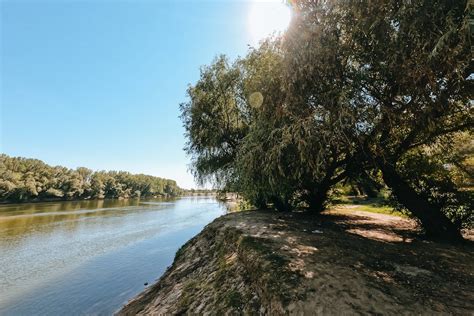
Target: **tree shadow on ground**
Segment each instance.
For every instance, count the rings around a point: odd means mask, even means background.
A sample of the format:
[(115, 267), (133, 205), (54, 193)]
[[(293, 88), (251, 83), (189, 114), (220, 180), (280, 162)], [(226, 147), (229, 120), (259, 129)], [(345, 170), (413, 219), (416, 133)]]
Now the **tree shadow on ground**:
[[(286, 213), (278, 213), (266, 211), (267, 215), (271, 214), (272, 221), (262, 224), (254, 222), (255, 227), (259, 225), (267, 225), (270, 229), (265, 229), (266, 235), (281, 240), (281, 249), (286, 251), (292, 268), (306, 278), (310, 279), (322, 273), (321, 266), (329, 266), (331, 270), (338, 269), (347, 279), (361, 277), (372, 287), (399, 301), (400, 304), (423, 304), (427, 306), (434, 305), (434, 311), (456, 313), (474, 310), (474, 243), (470, 241), (456, 245), (435, 242), (424, 239), (421, 231), (413, 220), (391, 216), (361, 212), (357, 212), (353, 214), (332, 212), (316, 216), (302, 212)], [(333, 279), (337, 278), (337, 274), (333, 274)]]

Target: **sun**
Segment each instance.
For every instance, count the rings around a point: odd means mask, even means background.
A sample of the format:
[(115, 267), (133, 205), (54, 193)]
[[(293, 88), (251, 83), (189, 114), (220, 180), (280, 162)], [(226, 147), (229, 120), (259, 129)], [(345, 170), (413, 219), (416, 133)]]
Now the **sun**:
[(251, 37), (252, 45), (256, 45), (260, 41), (266, 37), (274, 33), (279, 33), (286, 30), (291, 20), (292, 15), (292, 11), (289, 5), (283, 0), (269, 0), (265, 1), (253, 1), (250, 5), (248, 16), (248, 21), (247, 25), (250, 36)]

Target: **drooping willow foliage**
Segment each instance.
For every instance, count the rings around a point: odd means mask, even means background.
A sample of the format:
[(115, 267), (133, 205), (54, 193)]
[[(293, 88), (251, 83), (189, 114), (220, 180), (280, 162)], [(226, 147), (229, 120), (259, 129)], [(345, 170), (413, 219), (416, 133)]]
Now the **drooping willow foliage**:
[(473, 150), (472, 135), (474, 123), (472, 92), (474, 82), (470, 17), (474, 11), (467, 1), (432, 0), (322, 1), (293, 1), (294, 17), (290, 28), (279, 37), (265, 40), (245, 56), (231, 63), (224, 57), (219, 57), (212, 65), (202, 68), (200, 80), (188, 89), (189, 101), (181, 105), (183, 121), (189, 141), (186, 148), (193, 160), (193, 169), (198, 179), (213, 182), (219, 188), (239, 192), (256, 206), (263, 207), (271, 205), (284, 211), (304, 204), (314, 213), (323, 210), (332, 186), (343, 180), (366, 178), (378, 173), (400, 204), (418, 219), (428, 234), (434, 237), (459, 239), (461, 226), (472, 224), (473, 216)]

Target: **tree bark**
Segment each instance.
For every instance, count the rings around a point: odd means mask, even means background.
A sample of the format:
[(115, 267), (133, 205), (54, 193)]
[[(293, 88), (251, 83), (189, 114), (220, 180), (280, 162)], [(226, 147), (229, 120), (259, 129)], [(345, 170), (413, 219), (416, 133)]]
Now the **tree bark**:
[(331, 187), (331, 185), (330, 181), (323, 180), (317, 187), (311, 189), (311, 190), (308, 195), (307, 202), (309, 204), (309, 208), (312, 213), (318, 213), (322, 212), (325, 208), (327, 199), (328, 197), (328, 193)]
[(277, 196), (275, 196), (271, 198), (274, 206), (276, 210), (283, 212), (288, 212), (292, 210), (292, 208), (291, 204), (286, 196), (281, 197)]
[(347, 177), (347, 171), (342, 172), (336, 175), (335, 174), (338, 165), (337, 161), (327, 170), (325, 176), (321, 182), (312, 186), (307, 187), (306, 199), (305, 199), (309, 206), (309, 211), (316, 214), (321, 213), (325, 209), (328, 198), (329, 192), (332, 186), (343, 180), (343, 179)]
[(382, 173), (384, 181), (394, 194), (399, 202), (405, 206), (420, 222), (426, 233), (428, 238), (452, 241), (459, 241), (463, 239), (459, 227), (452, 222), (442, 211), (441, 206), (432, 203), (418, 193), (399, 175), (394, 166), (384, 162), (379, 163)]

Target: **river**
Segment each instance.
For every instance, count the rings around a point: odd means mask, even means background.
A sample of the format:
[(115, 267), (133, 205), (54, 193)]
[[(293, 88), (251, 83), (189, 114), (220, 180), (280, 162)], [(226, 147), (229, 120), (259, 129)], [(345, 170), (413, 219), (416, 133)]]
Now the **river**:
[(152, 284), (172, 262), (176, 251), (188, 240), (198, 233), (205, 225), (226, 212), (226, 207), (211, 197), (185, 197), (172, 200), (108, 200), (0, 205), (0, 315), (111, 315), (131, 298), (145, 289), (145, 283)]

